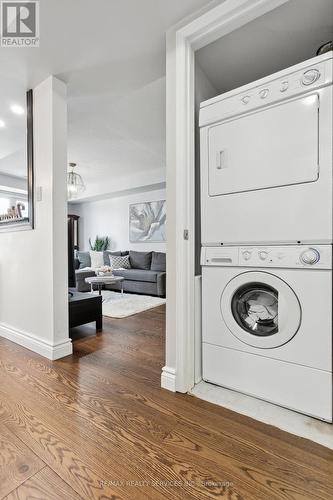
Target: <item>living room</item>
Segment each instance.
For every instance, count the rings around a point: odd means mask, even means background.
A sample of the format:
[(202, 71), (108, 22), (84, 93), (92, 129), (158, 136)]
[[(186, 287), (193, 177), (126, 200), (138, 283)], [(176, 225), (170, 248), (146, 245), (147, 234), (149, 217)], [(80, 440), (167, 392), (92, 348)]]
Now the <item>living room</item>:
[(75, 274), (76, 280), (75, 293), (100, 293), (103, 297), (103, 315), (115, 318), (123, 318), (165, 304), (166, 288), (166, 256), (165, 229), (166, 211), (165, 188), (148, 191), (144, 187), (140, 193), (138, 189), (134, 194), (121, 194), (111, 198), (95, 201), (84, 201), (69, 204), (69, 219), (74, 223)]
[(87, 74), (77, 75), (74, 88), (68, 98), (68, 216), (72, 223), (73, 246), (75, 251), (75, 293), (93, 293), (103, 295), (103, 315), (119, 319), (166, 303), (166, 180), (165, 157), (165, 77), (160, 74), (160, 61), (156, 62), (154, 75), (141, 69), (140, 76), (128, 72), (119, 75), (123, 88), (119, 91), (119, 81), (102, 91), (99, 75), (92, 71), (89, 75), (89, 90), (81, 79), (87, 79)]

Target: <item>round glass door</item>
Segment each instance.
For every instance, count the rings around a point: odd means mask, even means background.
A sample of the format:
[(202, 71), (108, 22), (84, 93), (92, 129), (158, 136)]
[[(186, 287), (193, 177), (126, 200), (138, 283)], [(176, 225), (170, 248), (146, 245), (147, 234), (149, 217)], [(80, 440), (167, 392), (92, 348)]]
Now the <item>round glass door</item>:
[(283, 345), (292, 339), (299, 329), (302, 315), (299, 301), (295, 293), (285, 281), (276, 275), (263, 271), (248, 271), (237, 275), (228, 282), (222, 292), (220, 301), (222, 318), (230, 333), (242, 342), (254, 347), (265, 349), (275, 348)]
[(272, 287), (268, 285), (260, 283), (251, 283), (241, 287), (234, 293), (231, 304), (232, 312), (236, 322), (250, 334), (263, 337), (273, 335), (278, 332), (278, 291)]

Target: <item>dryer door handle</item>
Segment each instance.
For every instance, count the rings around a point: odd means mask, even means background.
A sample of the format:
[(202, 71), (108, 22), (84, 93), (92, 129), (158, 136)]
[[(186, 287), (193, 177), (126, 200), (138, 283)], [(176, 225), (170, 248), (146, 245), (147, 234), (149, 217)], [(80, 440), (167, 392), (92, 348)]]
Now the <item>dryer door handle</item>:
[(220, 170), (226, 168), (227, 168), (227, 155), (226, 150), (221, 150), (216, 152), (216, 169)]

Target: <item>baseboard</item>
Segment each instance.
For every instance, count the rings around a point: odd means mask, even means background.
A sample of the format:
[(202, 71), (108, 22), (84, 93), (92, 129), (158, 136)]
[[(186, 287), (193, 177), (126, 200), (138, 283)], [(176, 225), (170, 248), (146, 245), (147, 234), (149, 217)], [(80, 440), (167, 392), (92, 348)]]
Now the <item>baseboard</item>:
[(19, 330), (2, 323), (0, 323), (0, 336), (7, 339), (51, 360), (59, 359), (72, 354), (72, 342), (69, 338), (52, 345), (42, 340), (35, 336)]
[(176, 370), (170, 367), (166, 366), (162, 368), (161, 381), (161, 387), (170, 391), (175, 392), (176, 392)]

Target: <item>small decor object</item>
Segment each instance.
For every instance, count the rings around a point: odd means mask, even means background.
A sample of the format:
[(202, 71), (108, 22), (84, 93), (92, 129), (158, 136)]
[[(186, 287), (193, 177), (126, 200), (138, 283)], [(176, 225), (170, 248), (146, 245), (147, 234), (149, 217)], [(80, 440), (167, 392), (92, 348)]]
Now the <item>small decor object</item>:
[(117, 256), (111, 255), (110, 258), (111, 265), (113, 270), (118, 269), (131, 269), (130, 260), (129, 255), (123, 256)]
[(75, 163), (69, 163), (69, 168), (70, 166), (71, 170), (67, 175), (67, 186), (68, 198), (69, 200), (74, 199), (81, 193), (85, 191), (85, 185), (81, 176), (75, 172), (74, 173), (74, 168), (78, 165)]
[(112, 267), (108, 266), (102, 266), (97, 272), (96, 274), (99, 276), (112, 276)]
[(329, 41), (320, 46), (316, 53), (317, 56), (333, 50), (333, 41)]
[(100, 237), (97, 235), (93, 244), (90, 237), (89, 239), (89, 243), (90, 247), (91, 250), (101, 252), (106, 250), (109, 248), (110, 244), (111, 241), (109, 237)]
[(161, 200), (159, 201), (148, 202), (129, 205), (129, 236), (130, 242), (158, 242), (165, 241), (166, 205), (166, 200)]
[(19, 202), (14, 206), (8, 208), (7, 213), (1, 214), (0, 215), (0, 223), (4, 222), (5, 223), (17, 221), (21, 221), (25, 220), (25, 218), (21, 212), (25, 210), (25, 206), (23, 203)]

